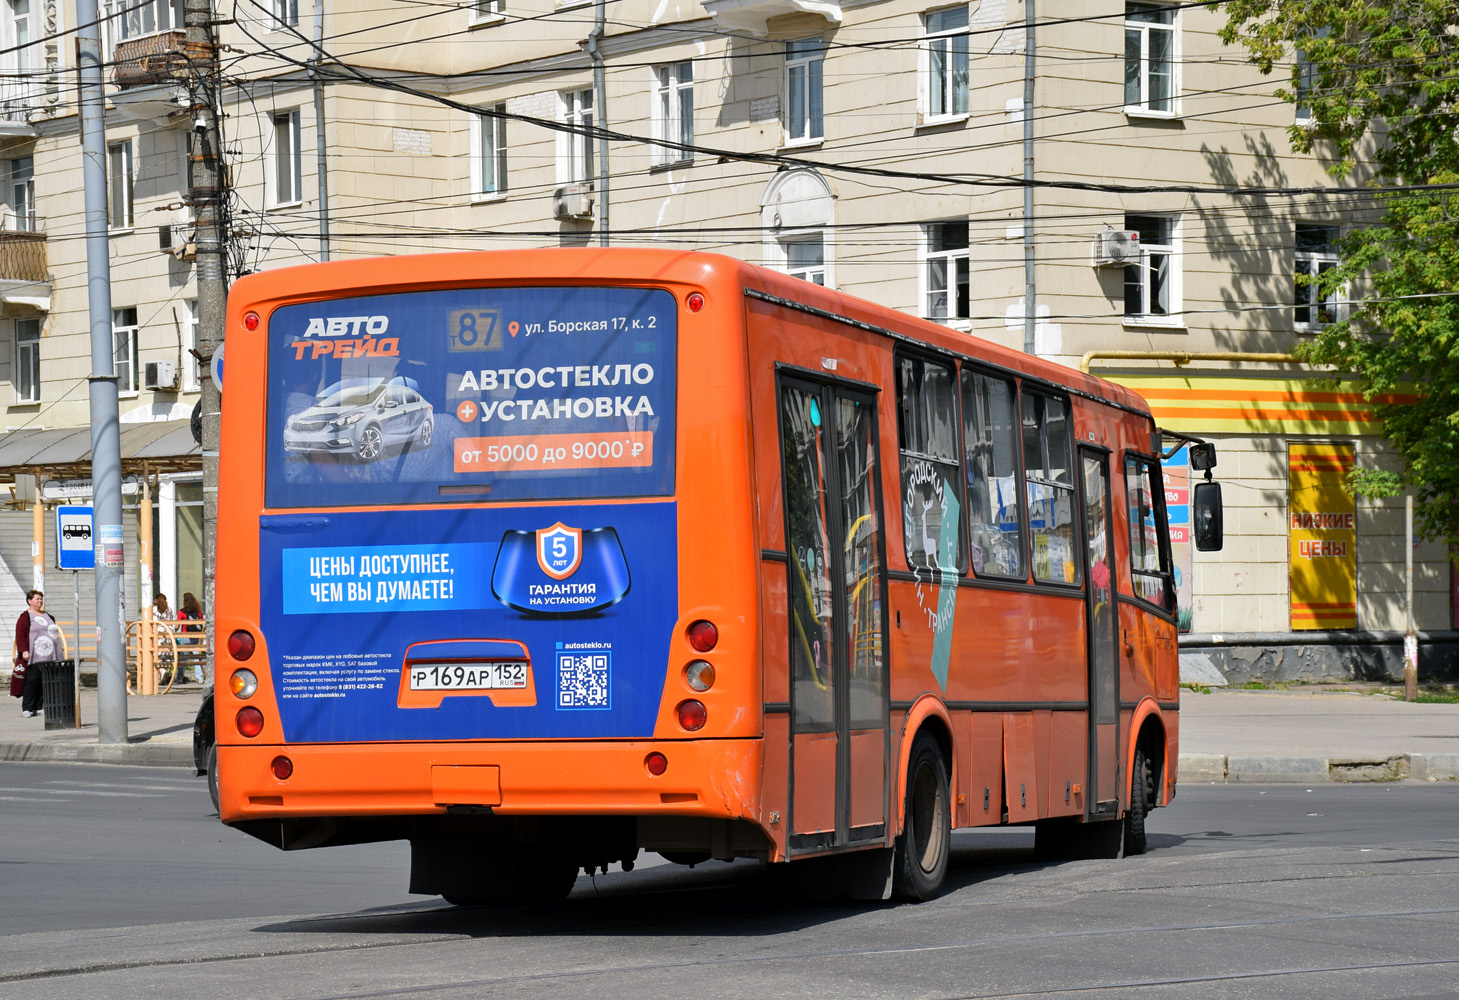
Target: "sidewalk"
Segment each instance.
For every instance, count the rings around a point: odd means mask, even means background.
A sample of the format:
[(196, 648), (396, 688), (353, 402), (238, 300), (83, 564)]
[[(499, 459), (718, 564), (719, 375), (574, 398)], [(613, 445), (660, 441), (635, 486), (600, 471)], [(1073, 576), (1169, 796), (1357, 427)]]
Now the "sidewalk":
[[(1459, 704), (1412, 704), (1367, 693), (1314, 686), (1277, 691), (1215, 690), (1206, 695), (1182, 690), (1179, 738), (1179, 779), (1184, 782), (1281, 782), (1435, 780), (1459, 780)], [(18, 700), (10, 699), (0, 716), (0, 761), (78, 761), (192, 767), (191, 728), (201, 700), (201, 686), (189, 684), (157, 697), (128, 696), (128, 744), (99, 745), (96, 724), (96, 689), (82, 689), (82, 729), (44, 730), (42, 718), (20, 719)]]
[(97, 724), (97, 689), (83, 687), (81, 694), (81, 729), (45, 729), (43, 717), (21, 718), (19, 699), (7, 698), (0, 715), (0, 761), (64, 761), (113, 763), (152, 766), (193, 767), (192, 726), (202, 700), (202, 685), (176, 685), (169, 694), (144, 697), (129, 694), (127, 701), (127, 744), (99, 744)]

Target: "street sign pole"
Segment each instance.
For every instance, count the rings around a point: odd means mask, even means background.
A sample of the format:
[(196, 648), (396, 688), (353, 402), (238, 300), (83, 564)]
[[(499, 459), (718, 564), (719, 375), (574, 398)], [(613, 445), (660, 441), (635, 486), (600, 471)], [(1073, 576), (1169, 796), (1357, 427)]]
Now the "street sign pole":
[(73, 696), (75, 708), (75, 724), (78, 729), (82, 727), (82, 721), (80, 709), (81, 667), (82, 660), (81, 651), (79, 570), (73, 570), (73, 587), (75, 646), (73, 653)]
[(63, 505), (55, 508), (55, 528), (57, 569), (71, 569), (73, 576), (73, 587), (75, 643), (72, 653), (73, 669), (73, 703), (75, 707), (75, 726), (81, 728), (80, 699), (81, 649), (79, 571), (83, 569), (95, 570), (95, 520), (93, 507), (82, 505)]

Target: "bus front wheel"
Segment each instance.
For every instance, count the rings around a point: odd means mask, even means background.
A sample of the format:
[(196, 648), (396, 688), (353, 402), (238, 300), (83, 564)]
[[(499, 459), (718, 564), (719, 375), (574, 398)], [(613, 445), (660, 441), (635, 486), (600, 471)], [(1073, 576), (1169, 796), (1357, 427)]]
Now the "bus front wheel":
[(951, 843), (951, 819), (949, 782), (946, 767), (936, 741), (925, 732), (916, 736), (908, 766), (903, 831), (896, 843), (895, 874), (895, 894), (903, 899), (926, 900), (937, 896), (945, 879)]

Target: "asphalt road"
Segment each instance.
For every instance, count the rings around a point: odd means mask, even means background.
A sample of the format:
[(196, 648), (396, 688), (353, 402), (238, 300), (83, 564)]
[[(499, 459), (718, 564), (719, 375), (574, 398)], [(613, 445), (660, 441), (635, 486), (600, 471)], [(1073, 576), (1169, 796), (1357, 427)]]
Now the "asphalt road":
[(0, 994), (7, 998), (207, 997), (544, 997), (865, 997), (931, 1000), (980, 997), (1454, 997), (1459, 990), (1459, 783), (1289, 786), (1183, 786), (1174, 806), (1151, 817), (1151, 853), (1121, 861), (1035, 863), (1027, 831), (960, 833), (946, 895), (922, 905), (837, 904), (796, 896), (754, 863), (703, 865), (691, 871), (644, 858), (636, 871), (582, 880), (560, 908), (453, 909), (434, 899), (406, 895), (407, 851), (398, 843), (285, 854), (218, 825), (201, 781), (176, 770), (87, 765), (0, 764)]

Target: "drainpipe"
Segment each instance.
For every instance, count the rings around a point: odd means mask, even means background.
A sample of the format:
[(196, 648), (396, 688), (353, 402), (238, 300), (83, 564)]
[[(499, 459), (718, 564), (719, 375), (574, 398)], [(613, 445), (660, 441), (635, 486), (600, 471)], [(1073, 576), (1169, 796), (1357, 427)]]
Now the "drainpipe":
[(609, 184), (605, 68), (599, 44), (605, 33), (606, 17), (606, 0), (596, 0), (594, 26), (587, 39), (586, 47), (593, 63), (594, 83), (595, 123), (599, 131), (598, 144), (599, 150), (598, 161), (597, 196), (599, 219), (599, 241), (601, 246), (608, 246), (610, 241), (609, 208)]
[(1035, 0), (1024, 0), (1025, 24), (1025, 73), (1023, 103), (1024, 198), (1023, 203), (1025, 294), (1024, 351), (1030, 354), (1035, 353), (1036, 311), (1036, 290), (1033, 224), (1034, 220), (1034, 126), (1035, 42)]
[(1090, 364), (1095, 360), (1169, 360), (1178, 367), (1195, 361), (1227, 361), (1302, 364), (1299, 359), (1290, 354), (1278, 353), (1214, 352), (1162, 352), (1103, 350), (1094, 350), (1083, 353), (1078, 370), (1088, 375)]
[(315, 0), (314, 37), (315, 52), (309, 63), (309, 74), (313, 83), (313, 100), (316, 124), (317, 171), (317, 196), (319, 204), (319, 256), (321, 261), (330, 261), (330, 230), (326, 157), (324, 84), (318, 72), (318, 64), (321, 57), (324, 25), (324, 0)]

